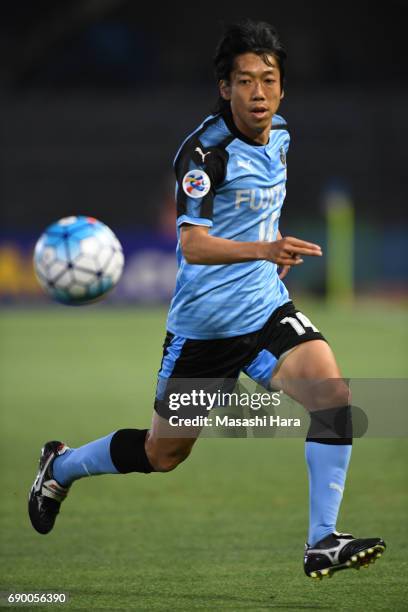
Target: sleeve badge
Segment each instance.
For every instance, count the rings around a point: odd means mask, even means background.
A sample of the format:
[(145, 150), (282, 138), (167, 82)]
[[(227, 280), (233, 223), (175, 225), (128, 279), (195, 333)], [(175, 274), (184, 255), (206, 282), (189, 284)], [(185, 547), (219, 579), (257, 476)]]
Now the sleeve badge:
[(201, 198), (208, 194), (210, 190), (211, 186), (211, 181), (207, 173), (201, 170), (195, 169), (186, 173), (182, 181), (182, 185), (184, 193), (188, 196), (192, 198)]

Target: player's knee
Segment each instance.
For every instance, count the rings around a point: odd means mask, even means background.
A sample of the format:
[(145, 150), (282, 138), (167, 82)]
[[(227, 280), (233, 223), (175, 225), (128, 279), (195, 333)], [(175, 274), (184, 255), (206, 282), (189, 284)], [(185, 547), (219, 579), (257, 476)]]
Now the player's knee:
[(350, 405), (351, 401), (351, 397), (350, 390), (346, 382), (342, 379), (328, 379), (324, 384), (320, 384), (313, 394), (313, 399), (311, 403), (312, 409), (317, 409), (319, 410)]
[(168, 472), (172, 471), (181, 463), (186, 459), (189, 453), (180, 453), (178, 454), (166, 455), (158, 457), (156, 463), (156, 471), (163, 472)]
[(190, 453), (189, 449), (178, 449), (171, 452), (154, 452), (150, 454), (149, 460), (153, 468), (158, 472), (169, 472), (173, 470), (181, 463), (187, 458)]
[(330, 390), (329, 399), (329, 405), (334, 407), (345, 406), (350, 405), (351, 401), (351, 396), (349, 388), (345, 381), (341, 379), (336, 379)]

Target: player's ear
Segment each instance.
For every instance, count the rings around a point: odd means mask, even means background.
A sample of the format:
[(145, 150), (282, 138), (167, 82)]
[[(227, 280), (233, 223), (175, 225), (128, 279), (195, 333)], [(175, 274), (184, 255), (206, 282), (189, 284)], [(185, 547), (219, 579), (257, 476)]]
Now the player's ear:
[(284, 90), (282, 88), (280, 98), (282, 100), (284, 98), (285, 94)]
[(224, 80), (220, 80), (219, 83), (219, 90), (221, 97), (225, 100), (230, 100), (231, 98), (231, 87), (229, 81)]

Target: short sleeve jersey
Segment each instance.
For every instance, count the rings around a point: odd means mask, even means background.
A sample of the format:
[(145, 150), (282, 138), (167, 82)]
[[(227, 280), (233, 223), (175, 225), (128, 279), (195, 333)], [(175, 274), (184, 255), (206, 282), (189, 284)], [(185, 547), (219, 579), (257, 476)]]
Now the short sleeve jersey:
[(286, 122), (278, 115), (273, 116), (269, 142), (265, 145), (259, 145), (238, 131), (229, 113), (210, 116), (184, 141), (175, 158), (178, 245), (177, 250), (178, 269), (175, 292), (170, 307), (167, 323), (168, 330), (176, 335), (193, 339), (211, 339), (232, 337), (259, 330), (275, 309), (289, 301), (287, 289), (279, 278), (276, 264), (263, 260), (222, 265), (205, 265), (189, 264), (183, 256), (180, 244), (180, 227), (185, 224), (208, 226), (210, 235), (237, 241), (275, 241), (280, 215), (286, 191), (286, 156), (289, 144), (289, 134)]

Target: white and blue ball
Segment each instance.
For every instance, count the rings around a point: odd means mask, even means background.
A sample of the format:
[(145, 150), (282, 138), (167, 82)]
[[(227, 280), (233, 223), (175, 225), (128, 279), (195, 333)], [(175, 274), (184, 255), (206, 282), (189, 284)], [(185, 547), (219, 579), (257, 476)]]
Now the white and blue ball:
[(124, 257), (122, 247), (115, 235), (106, 225), (94, 218), (85, 216), (72, 216), (61, 219), (48, 227), (41, 236), (36, 244), (34, 252), (34, 269), (40, 284), (47, 294), (57, 301), (70, 305), (78, 305), (92, 302), (104, 296), (117, 284), (122, 274), (124, 263)]

